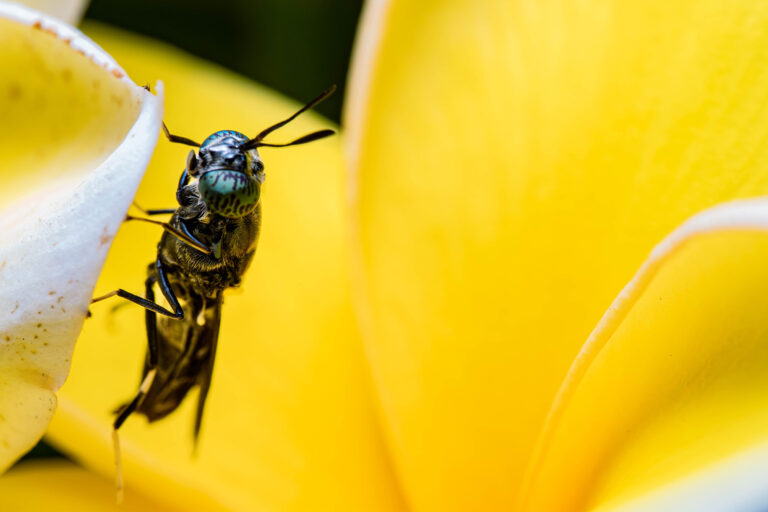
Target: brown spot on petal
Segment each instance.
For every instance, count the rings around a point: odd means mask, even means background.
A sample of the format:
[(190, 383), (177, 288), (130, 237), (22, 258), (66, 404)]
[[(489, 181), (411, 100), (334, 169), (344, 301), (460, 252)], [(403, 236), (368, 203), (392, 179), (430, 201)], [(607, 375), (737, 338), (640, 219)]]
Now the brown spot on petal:
[(53, 36), (59, 38), (58, 34), (53, 28), (49, 27), (45, 27), (42, 22), (42, 20), (37, 20), (32, 26), (36, 29), (41, 30), (46, 33)]
[(112, 73), (116, 78), (123, 78), (125, 75), (118, 69), (114, 69), (113, 68)]
[(106, 225), (103, 229), (102, 235), (100, 236), (99, 241), (100, 246), (103, 246), (109, 243), (113, 236), (109, 235)]

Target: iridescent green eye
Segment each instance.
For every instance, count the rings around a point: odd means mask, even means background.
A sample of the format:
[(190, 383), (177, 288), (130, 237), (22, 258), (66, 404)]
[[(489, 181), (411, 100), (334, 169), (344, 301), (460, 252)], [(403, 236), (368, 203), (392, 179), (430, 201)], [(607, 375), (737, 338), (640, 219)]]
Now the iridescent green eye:
[(228, 218), (239, 218), (252, 212), (257, 206), (260, 195), (260, 184), (257, 179), (240, 172), (229, 170), (217, 170), (207, 172), (200, 177), (198, 186), (201, 197), (210, 211)]

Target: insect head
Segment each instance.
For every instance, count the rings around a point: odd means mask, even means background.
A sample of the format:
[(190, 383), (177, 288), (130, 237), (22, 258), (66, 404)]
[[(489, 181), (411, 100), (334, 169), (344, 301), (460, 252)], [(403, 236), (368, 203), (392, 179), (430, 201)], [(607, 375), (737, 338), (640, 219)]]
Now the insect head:
[(199, 147), (198, 153), (191, 151), (188, 156), (186, 170), (191, 177), (198, 178), (198, 187), (201, 197), (210, 212), (229, 218), (238, 218), (250, 214), (258, 204), (260, 196), (260, 189), (265, 179), (264, 166), (257, 151), (257, 147), (283, 147), (307, 143), (332, 135), (335, 131), (327, 129), (313, 132), (288, 143), (278, 144), (267, 143), (262, 140), (273, 131), (283, 126), (333, 93), (335, 85), (306, 105), (290, 117), (263, 130), (255, 137), (250, 139), (242, 133), (231, 130), (223, 130), (213, 133), (200, 144), (192, 140), (169, 133), (167, 128), (163, 123), (163, 129), (167, 137), (173, 142)]

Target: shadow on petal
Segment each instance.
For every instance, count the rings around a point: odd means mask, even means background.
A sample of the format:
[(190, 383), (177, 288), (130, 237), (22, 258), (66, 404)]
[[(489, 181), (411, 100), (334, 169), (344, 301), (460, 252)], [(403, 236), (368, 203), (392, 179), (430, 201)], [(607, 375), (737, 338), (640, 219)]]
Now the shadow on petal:
[(46, 461), (39, 460), (24, 462), (15, 467), (0, 479), (0, 509), (17, 512), (38, 512), (44, 510), (76, 510), (80, 512), (171, 512), (179, 510), (155, 503), (140, 496), (129, 494), (123, 504), (116, 505), (114, 484), (112, 480), (88, 471), (72, 463), (60, 460)]

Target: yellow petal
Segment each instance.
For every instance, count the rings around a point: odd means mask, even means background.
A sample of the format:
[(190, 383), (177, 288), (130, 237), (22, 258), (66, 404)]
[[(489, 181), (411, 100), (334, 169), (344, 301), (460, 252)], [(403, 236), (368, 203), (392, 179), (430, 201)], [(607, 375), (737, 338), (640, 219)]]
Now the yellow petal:
[(62, 510), (84, 512), (171, 512), (179, 509), (163, 506), (139, 496), (133, 497), (120, 505), (116, 505), (113, 481), (62, 460), (49, 461), (28, 461), (15, 467), (0, 479), (0, 510), (19, 512), (37, 512), (45, 510)]
[(3, 123), (0, 139), (3, 185), (0, 189), (0, 222), (0, 346), (0, 473), (41, 437), (55, 407), (55, 392), (66, 378), (75, 341), (85, 316), (94, 286), (111, 241), (125, 213), (155, 145), (161, 114), (161, 102), (132, 83), (113, 59), (75, 29), (35, 11), (4, 3), (0, 4), (0, 69), (14, 71), (0, 73), (0, 117)]
[(768, 445), (762, 443), (726, 459), (684, 478), (672, 482), (639, 498), (617, 504), (609, 502), (606, 506), (597, 506), (596, 511), (637, 512), (669, 510), (680, 511), (693, 511), (724, 512), (764, 510), (768, 499), (766, 495), (764, 475), (768, 462)]
[(768, 307), (764, 292), (768, 286), (768, 202), (763, 199), (726, 205), (693, 218), (661, 244), (605, 316), (580, 354), (551, 414), (530, 479), (522, 509), (536, 511), (559, 510), (762, 510), (767, 502), (763, 477), (768, 461), (768, 382), (765, 377), (768, 360), (766, 342)]
[(425, 1), (394, 0), (369, 4), (353, 66), (346, 122), (357, 233), (359, 310), (369, 356), (385, 414), (392, 451), (410, 503), (418, 510), (486, 510), (512, 507), (531, 452), (554, 395), (577, 352), (610, 303), (657, 242), (687, 216), (726, 199), (758, 195), (768, 190), (768, 87), (768, 31), (768, 5), (747, 2), (686, 1), (680, 2)]
[[(148, 426), (143, 417), (131, 417), (121, 431), (128, 497), (133, 490), (193, 510), (397, 510), (399, 501), (374, 420), (367, 378), (351, 308), (343, 247), (343, 181), (339, 139), (335, 138), (299, 147), (261, 150), (268, 177), (262, 193), (263, 223), (258, 251), (240, 290), (226, 294), (216, 365), (197, 454), (192, 456), (192, 429), (195, 393), (172, 416)], [(78, 345), (73, 372), (62, 392), (61, 407), (52, 424), (49, 437), (60, 447), (105, 475), (115, 474), (109, 433), (115, 407), (135, 394), (146, 347), (143, 310), (130, 304), (111, 314), (109, 304), (96, 304)], [(299, 106), (218, 68), (158, 44), (91, 25), (86, 29), (140, 80), (164, 79), (168, 100), (165, 120), (172, 132), (200, 141), (217, 129), (235, 129), (251, 135), (294, 112)], [(154, 226), (127, 224), (121, 229), (97, 289), (102, 293), (120, 286), (142, 294), (147, 264), (154, 260), (160, 231)], [(190, 148), (161, 141), (136, 199), (145, 208), (174, 207), (176, 186)], [(275, 134), (273, 141), (285, 140), (330, 125), (311, 113)]]

